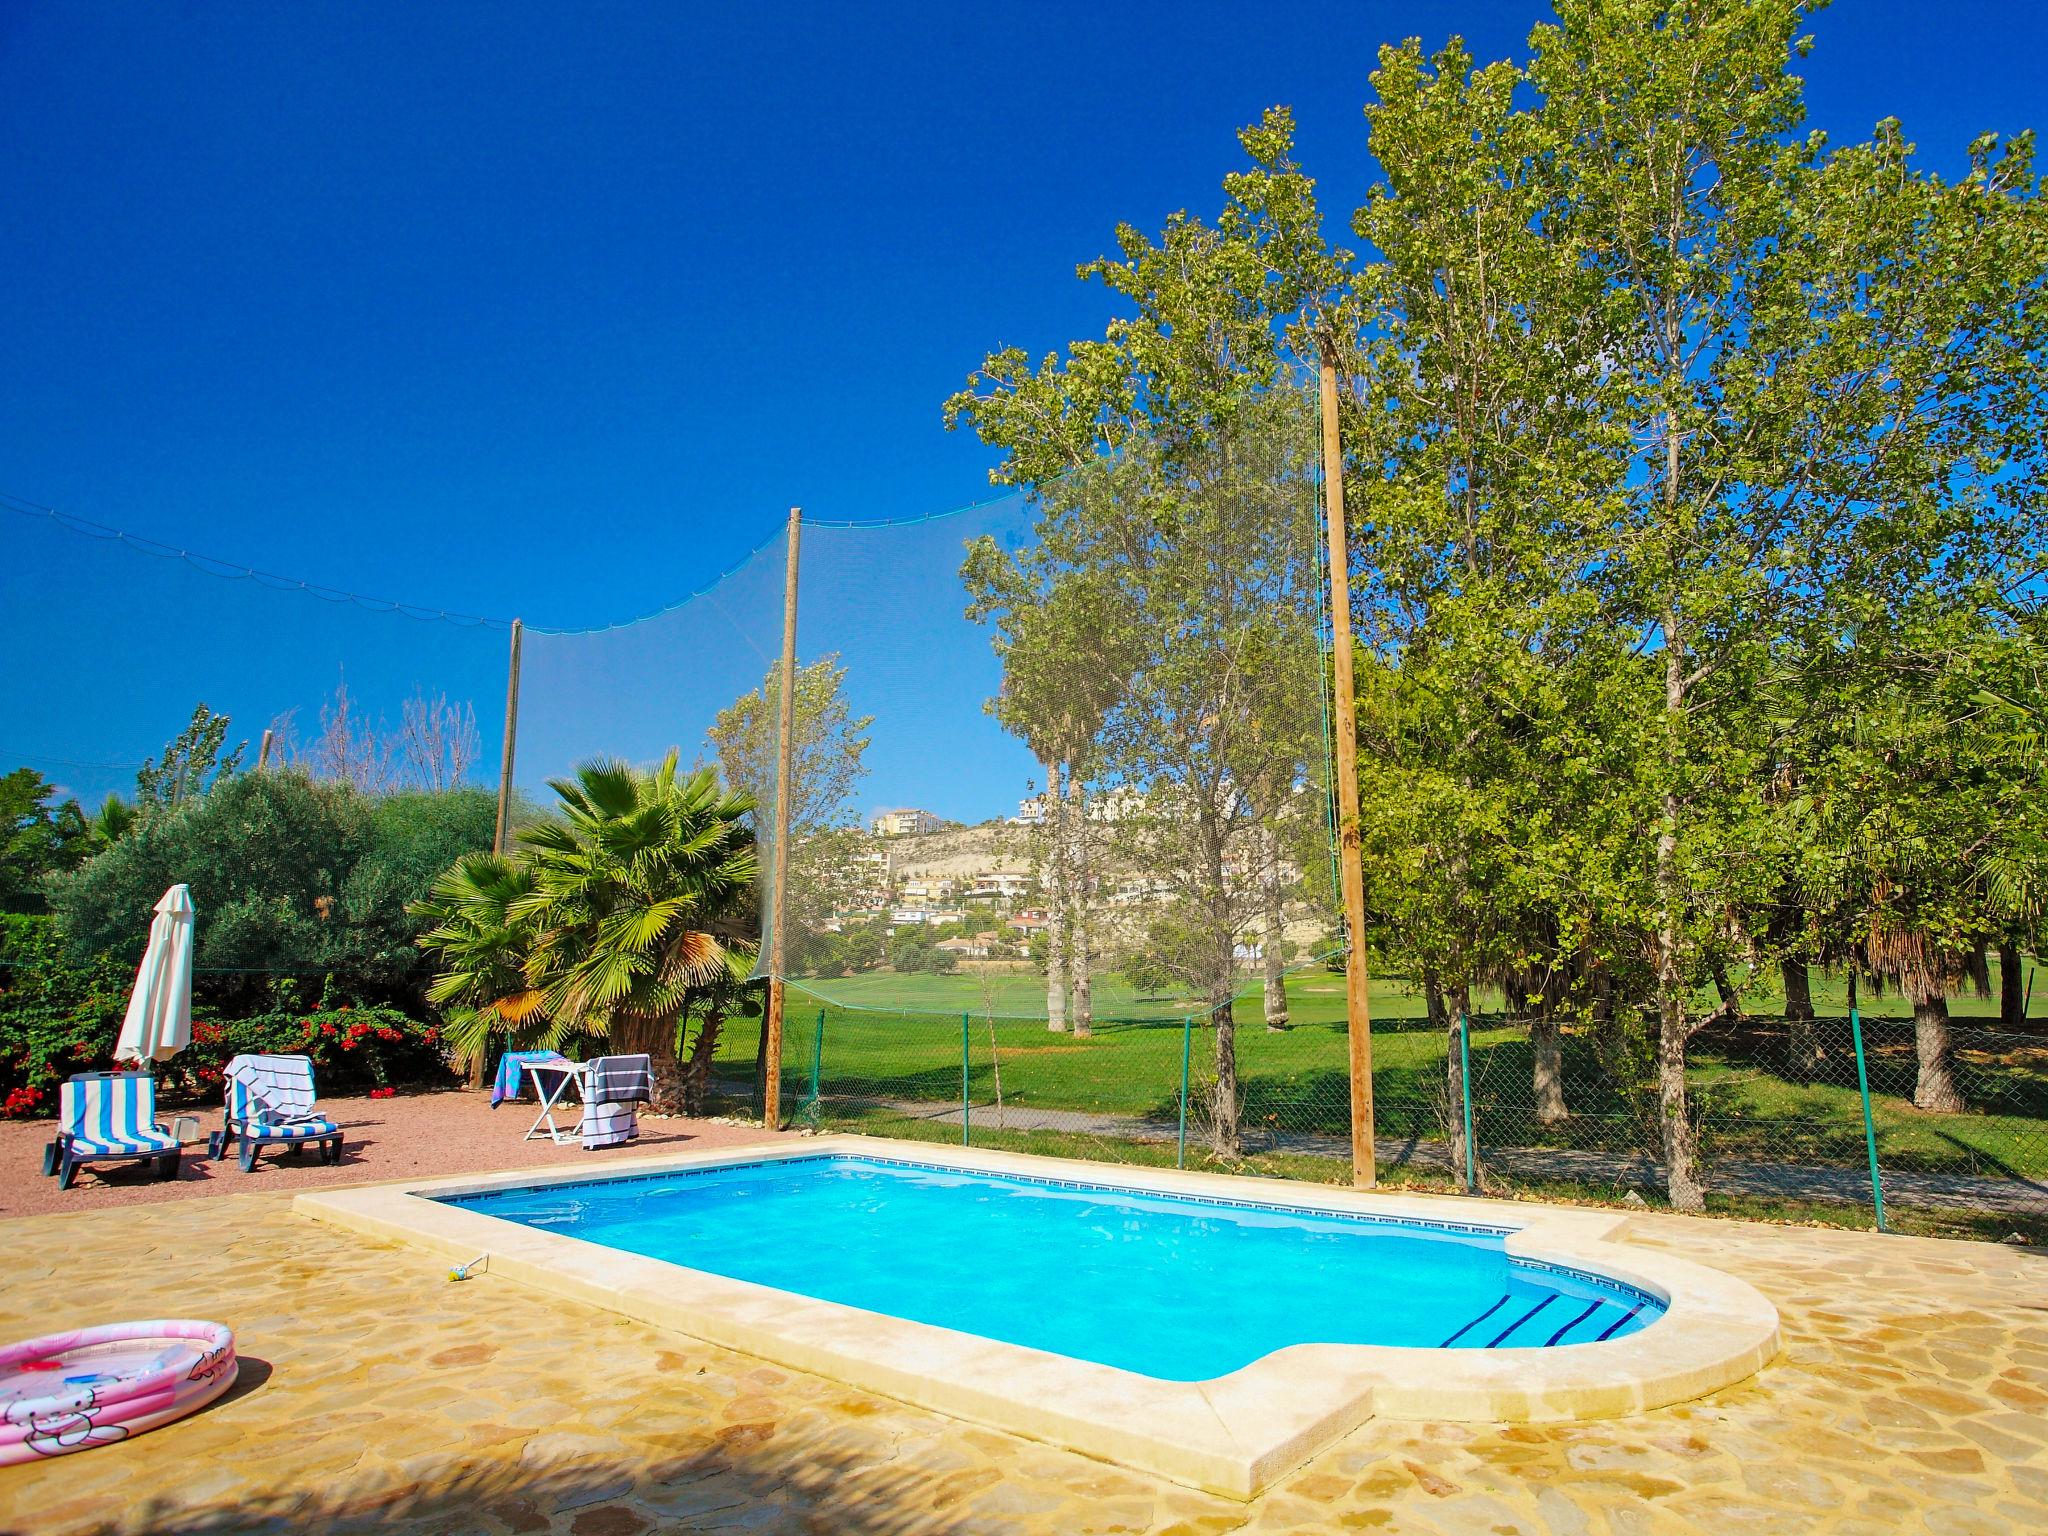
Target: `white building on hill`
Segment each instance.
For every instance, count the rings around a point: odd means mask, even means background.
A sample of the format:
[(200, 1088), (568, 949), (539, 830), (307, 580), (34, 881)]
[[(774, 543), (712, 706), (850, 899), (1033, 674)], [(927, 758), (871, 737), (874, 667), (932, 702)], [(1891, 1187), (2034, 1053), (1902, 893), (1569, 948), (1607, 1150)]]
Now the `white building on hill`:
[(923, 835), (939, 831), (941, 824), (940, 818), (926, 810), (906, 808), (885, 810), (876, 814), (872, 821), (873, 831), (883, 837)]

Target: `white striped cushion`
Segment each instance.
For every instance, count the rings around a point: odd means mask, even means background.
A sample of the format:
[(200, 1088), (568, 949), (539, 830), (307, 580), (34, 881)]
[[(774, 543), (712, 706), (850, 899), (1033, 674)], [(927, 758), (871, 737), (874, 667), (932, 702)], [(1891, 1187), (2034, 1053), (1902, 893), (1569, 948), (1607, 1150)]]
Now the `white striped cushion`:
[(251, 1134), (265, 1138), (294, 1140), (335, 1134), (339, 1128), (329, 1119), (322, 1116), (309, 1120), (278, 1124), (258, 1120), (249, 1123), (248, 1129)]

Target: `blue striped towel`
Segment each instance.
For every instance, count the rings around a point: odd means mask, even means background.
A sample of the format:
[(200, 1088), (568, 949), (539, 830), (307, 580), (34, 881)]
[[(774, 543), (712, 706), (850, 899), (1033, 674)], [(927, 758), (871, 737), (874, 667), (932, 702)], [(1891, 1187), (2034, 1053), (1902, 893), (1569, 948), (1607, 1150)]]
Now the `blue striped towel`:
[(567, 1059), (558, 1052), (537, 1050), (533, 1051), (508, 1051), (501, 1056), (491, 1091), (491, 1107), (495, 1108), (508, 1099), (515, 1099), (519, 1096), (522, 1082), (521, 1063), (527, 1061), (568, 1065)]

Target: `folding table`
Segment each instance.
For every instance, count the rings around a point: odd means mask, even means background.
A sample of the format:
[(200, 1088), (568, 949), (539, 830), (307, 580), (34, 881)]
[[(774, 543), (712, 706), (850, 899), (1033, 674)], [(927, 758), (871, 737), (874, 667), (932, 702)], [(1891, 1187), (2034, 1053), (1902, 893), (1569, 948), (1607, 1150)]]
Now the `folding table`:
[(582, 1115), (578, 1105), (578, 1121), (565, 1129), (553, 1121), (553, 1113), (572, 1084), (577, 1086), (579, 1100), (587, 1064), (557, 1058), (553, 1060), (522, 1060), (519, 1064), (522, 1075), (529, 1079), (541, 1104), (540, 1112), (526, 1133), (523, 1140), (548, 1139), (558, 1145), (573, 1143), (580, 1137)]

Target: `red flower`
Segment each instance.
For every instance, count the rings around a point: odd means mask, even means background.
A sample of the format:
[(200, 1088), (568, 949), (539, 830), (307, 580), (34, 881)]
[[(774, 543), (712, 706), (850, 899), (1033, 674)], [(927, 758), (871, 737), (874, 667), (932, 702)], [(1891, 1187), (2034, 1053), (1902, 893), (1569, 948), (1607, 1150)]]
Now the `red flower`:
[(391, 1087), (372, 1088), (367, 1096), (373, 1099), (383, 1099), (395, 1096), (396, 1090)]
[(23, 1086), (10, 1092), (0, 1104), (0, 1111), (8, 1115), (25, 1115), (31, 1112), (43, 1096), (40, 1090), (32, 1086)]

